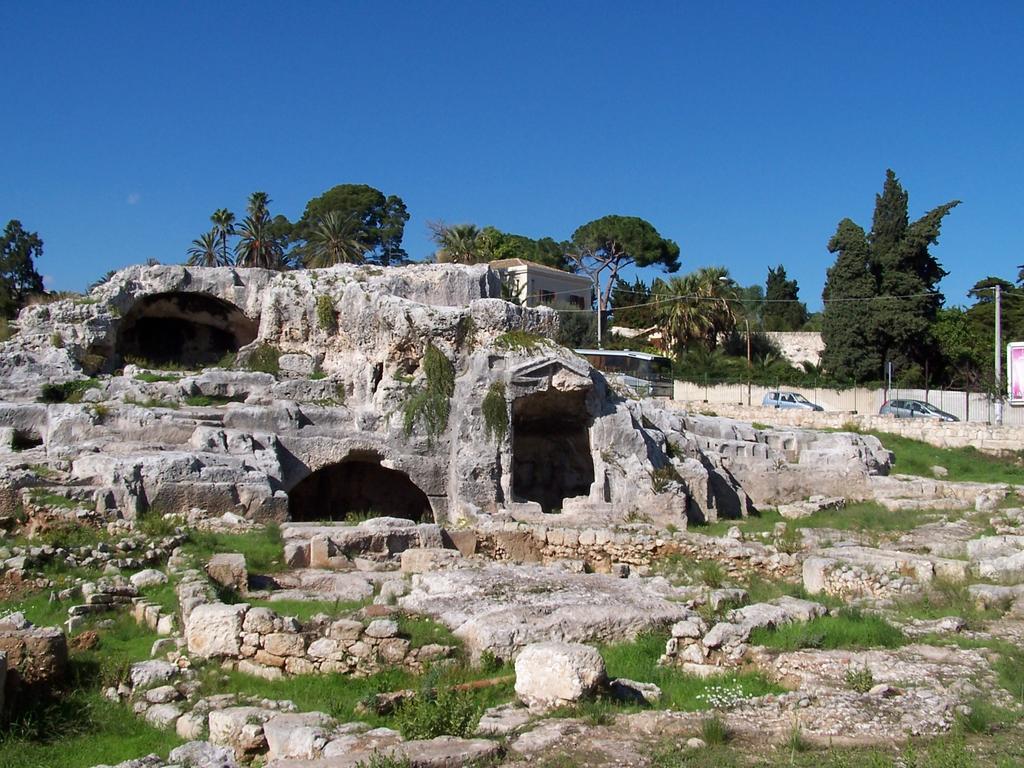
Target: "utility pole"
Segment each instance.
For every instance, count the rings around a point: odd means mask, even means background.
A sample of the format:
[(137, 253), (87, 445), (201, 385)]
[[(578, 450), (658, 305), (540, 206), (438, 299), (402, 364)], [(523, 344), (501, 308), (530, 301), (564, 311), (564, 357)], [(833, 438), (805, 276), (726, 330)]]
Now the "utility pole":
[(995, 424), (1001, 426), (1003, 422), (1002, 363), (1001, 346), (1001, 285), (997, 283), (995, 287), (995, 331), (994, 346), (995, 368)]

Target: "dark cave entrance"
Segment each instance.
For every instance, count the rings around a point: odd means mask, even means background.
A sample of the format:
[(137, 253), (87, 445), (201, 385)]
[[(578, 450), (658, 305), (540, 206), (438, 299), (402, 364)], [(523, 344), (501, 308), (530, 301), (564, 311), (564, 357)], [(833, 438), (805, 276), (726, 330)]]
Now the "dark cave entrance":
[(515, 399), (512, 405), (512, 492), (514, 500), (539, 502), (545, 513), (560, 510), (565, 498), (588, 495), (595, 476), (589, 437), (590, 418), (585, 405), (586, 392), (561, 392), (554, 389)]
[(382, 467), (378, 460), (350, 459), (318, 469), (301, 481), (289, 493), (289, 517), (294, 522), (342, 521), (353, 513), (404, 518), (420, 522), (433, 522), (433, 515), (429, 500), (425, 493), (403, 472)]
[(211, 295), (202, 293), (170, 292), (150, 295), (139, 299), (125, 315), (120, 324), (117, 342), (117, 353), (124, 359), (135, 358), (147, 363), (198, 366), (216, 363), (228, 353), (232, 353), (256, 339), (258, 324), (246, 316), (237, 306)]

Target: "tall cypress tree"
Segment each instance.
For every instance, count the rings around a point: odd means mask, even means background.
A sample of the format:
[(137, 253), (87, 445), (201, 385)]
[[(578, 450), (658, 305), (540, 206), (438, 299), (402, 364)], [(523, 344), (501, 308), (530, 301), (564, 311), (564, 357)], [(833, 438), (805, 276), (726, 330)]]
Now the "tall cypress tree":
[(782, 264), (775, 268), (769, 268), (765, 289), (765, 303), (763, 311), (763, 320), (765, 331), (792, 331), (799, 330), (807, 320), (806, 306), (798, 300), (799, 285), (796, 280), (788, 280), (786, 270)]
[(882, 361), (878, 351), (875, 326), (866, 322), (865, 304), (860, 300), (876, 296), (877, 282), (872, 270), (867, 236), (863, 229), (850, 219), (843, 219), (828, 245), (828, 251), (837, 254), (836, 262), (828, 271), (823, 293), (824, 309), (822, 317), (822, 331), (825, 347), (822, 356), (822, 366), (836, 379), (846, 381), (862, 381), (880, 376)]
[[(952, 201), (930, 211), (913, 223), (908, 222), (908, 196), (891, 169), (887, 171), (883, 192), (877, 195), (871, 233), (867, 234), (849, 219), (844, 219), (829, 244), (829, 252), (838, 253), (836, 264), (829, 271), (824, 294), (825, 304), (823, 331), (826, 347), (822, 362), (838, 378), (862, 381), (882, 376), (884, 363), (892, 361), (898, 376), (904, 380), (921, 380), (923, 371), (929, 363), (937, 365), (939, 353), (931, 332), (944, 298), (937, 289), (941, 278), (947, 274), (928, 249), (936, 243), (943, 218), (960, 201)], [(872, 299), (868, 301), (852, 301), (848, 299)]]

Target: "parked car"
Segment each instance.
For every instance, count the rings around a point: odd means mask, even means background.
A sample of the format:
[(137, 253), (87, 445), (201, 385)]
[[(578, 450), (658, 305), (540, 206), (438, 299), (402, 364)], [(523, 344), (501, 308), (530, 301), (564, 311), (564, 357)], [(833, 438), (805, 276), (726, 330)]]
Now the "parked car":
[(930, 418), (950, 422), (959, 421), (959, 418), (923, 401), (912, 399), (896, 399), (884, 403), (879, 410), (880, 415), (891, 415), (898, 418)]
[(823, 407), (808, 400), (802, 395), (794, 392), (780, 391), (773, 391), (765, 394), (761, 405), (767, 407), (773, 407), (779, 409), (800, 409), (818, 411), (824, 411)]

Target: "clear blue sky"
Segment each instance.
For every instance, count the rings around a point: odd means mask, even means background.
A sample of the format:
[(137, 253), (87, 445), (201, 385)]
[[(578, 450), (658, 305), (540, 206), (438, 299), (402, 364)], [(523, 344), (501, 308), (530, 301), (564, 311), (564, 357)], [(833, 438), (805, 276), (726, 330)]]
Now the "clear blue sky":
[(425, 221), (473, 222), (527, 235), (566, 238), (582, 223), (609, 213), (642, 216), (681, 245), (683, 270), (723, 263), (741, 284), (763, 283), (768, 266), (782, 262), (815, 309), (831, 258), (824, 246), (843, 216), (869, 226), (875, 194), (891, 166), (909, 191), (912, 217), (955, 197), (964, 203), (947, 218), (936, 254), (951, 274), (941, 285), (950, 303), (961, 303), (970, 284), (990, 273), (1013, 279), (1024, 252), (1018, 229), (1024, 217), (1024, 3), (611, 2), (78, 3), (0, 0), (5, 29), (0, 61), (3, 113), (0, 123), (0, 224), (13, 217), (44, 237), (45, 255), (39, 266), (53, 289), (80, 289), (107, 270), (151, 258), (180, 263), (191, 240), (209, 228), (209, 214), (221, 206), (240, 212), (254, 189), (270, 193), (273, 211), (296, 219), (308, 199), (339, 183), (367, 183), (404, 198), (411, 213), (404, 244), (415, 259), (431, 253)]

